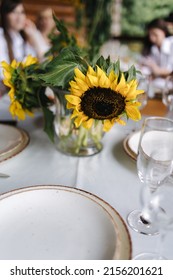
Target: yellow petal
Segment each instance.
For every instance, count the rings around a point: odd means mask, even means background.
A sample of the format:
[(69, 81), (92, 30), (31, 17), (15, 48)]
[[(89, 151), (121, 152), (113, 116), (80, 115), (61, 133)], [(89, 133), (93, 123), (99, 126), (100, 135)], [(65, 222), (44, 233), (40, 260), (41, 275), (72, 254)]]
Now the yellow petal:
[(89, 88), (92, 88), (93, 86), (89, 78), (88, 77), (87, 75), (86, 77), (86, 82)]
[(87, 75), (86, 76), (89, 74), (90, 75), (97, 76), (97, 74), (91, 66), (88, 67)]
[(23, 111), (21, 104), (17, 101), (15, 101), (10, 105), (9, 110), (12, 115), (13, 116), (17, 116), (19, 120), (24, 120), (25, 118), (25, 114), (24, 109)]
[(5, 86), (12, 88), (10, 87), (14, 87), (13, 86), (9, 80), (5, 79), (3, 81), (4, 85), (7, 85)]
[(75, 95), (79, 97), (82, 96), (83, 92), (84, 94), (83, 90), (79, 89), (72, 88), (71, 91), (70, 89), (71, 94)]
[(135, 106), (128, 104), (126, 104), (125, 110), (127, 114), (127, 116), (133, 120), (137, 121), (141, 119), (141, 115), (138, 108)]
[(11, 64), (11, 67), (15, 69), (16, 68), (19, 66), (20, 62), (18, 62), (14, 59)]
[(93, 124), (93, 121), (95, 121), (91, 118), (89, 119), (88, 120), (83, 122), (82, 124), (84, 128), (89, 129), (90, 129)]
[(80, 89), (80, 88), (75, 81), (74, 82), (73, 80), (69, 82), (69, 84), (71, 88)]
[(79, 111), (74, 109), (72, 115), (71, 114), (71, 119), (79, 115)]
[(22, 63), (23, 67), (26, 67), (30, 65), (38, 63), (38, 59), (35, 57), (30, 56), (32, 55), (28, 55), (24, 61)]
[(5, 61), (3, 61), (2, 60), (1, 65), (3, 68), (4, 69), (8, 72), (10, 72), (12, 68), (10, 67), (12, 66)]
[(66, 107), (67, 109), (71, 109), (75, 108), (75, 105), (73, 105), (67, 101)]
[(99, 79), (99, 86), (105, 88), (110, 88), (110, 80), (109, 79), (104, 72), (103, 72)]
[(65, 95), (66, 100), (72, 104), (72, 105), (76, 105), (80, 104), (81, 100), (78, 96), (70, 95)]
[(11, 73), (7, 71), (3, 71), (3, 72), (5, 79), (10, 80), (11, 78)]
[(114, 72), (112, 69), (108, 76), (111, 83), (114, 81), (115, 82), (117, 82), (118, 77)]
[(121, 93), (122, 96), (126, 97), (127, 94), (129, 89), (129, 85), (127, 83), (125, 79), (124, 74), (122, 74), (121, 77), (120, 81), (116, 87), (115, 90), (120, 93)]
[(107, 119), (109, 120), (104, 120), (103, 123), (104, 123), (103, 126), (103, 130), (104, 132), (108, 132), (112, 127), (114, 124), (115, 123), (110, 121), (112, 120)]
[(77, 77), (82, 80), (85, 81), (85, 76), (77, 67), (76, 69), (75, 67), (74, 72), (76, 76)]
[(13, 88), (12, 87), (8, 93), (9, 96), (11, 101), (14, 101), (15, 99), (15, 93)]
[(78, 116), (75, 120), (74, 122), (77, 128), (78, 127), (79, 127), (83, 121), (86, 121), (88, 117), (82, 114), (80, 115), (78, 115)]
[(76, 77), (75, 78), (76, 82), (79, 87), (83, 92), (87, 91), (89, 87), (87, 83), (80, 79)]
[(127, 83), (125, 79), (123, 72), (120, 79), (120, 81), (117, 86), (116, 89), (117, 91), (121, 91), (121, 89), (123, 89), (127, 87)]
[(87, 76), (91, 85), (93, 86), (91, 87), (98, 87), (99, 85), (98, 77), (91, 75), (88, 74)]
[(100, 77), (104, 74), (106, 73), (98, 66), (97, 67), (97, 76)]
[(126, 122), (123, 120), (119, 118), (116, 118), (115, 121), (116, 122), (119, 124), (124, 126), (125, 124), (126, 126)]

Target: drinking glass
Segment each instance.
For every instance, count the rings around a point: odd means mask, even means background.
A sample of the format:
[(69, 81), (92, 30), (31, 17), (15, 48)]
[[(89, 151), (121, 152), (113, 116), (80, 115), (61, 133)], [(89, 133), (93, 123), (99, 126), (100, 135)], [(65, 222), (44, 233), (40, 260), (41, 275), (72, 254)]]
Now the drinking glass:
[[(154, 259), (152, 260), (167, 259), (163, 256), (162, 252), (163, 246), (163, 242), (167, 233), (169, 230), (173, 230), (173, 185), (171, 184), (164, 184), (156, 189), (155, 191), (151, 193), (149, 201), (150, 208), (152, 208), (153, 217), (152, 218), (152, 223), (156, 225), (159, 229), (160, 235), (157, 251), (155, 252), (145, 252), (136, 256), (134, 259), (137, 260), (149, 260)], [(155, 168), (154, 166), (153, 164), (153, 168)]]
[(168, 108), (168, 112), (167, 117), (168, 117), (172, 118), (173, 116), (173, 76), (168, 76), (165, 81), (165, 86), (163, 90), (162, 97), (162, 101), (164, 105)]
[[(137, 89), (143, 90), (144, 91), (143, 93), (138, 95), (137, 97), (137, 101), (141, 103), (140, 107), (139, 108), (140, 112), (147, 104), (148, 100), (149, 82), (149, 78), (146, 76), (141, 77), (141, 76), (137, 78), (138, 80), (138, 85)], [(128, 127), (125, 128), (128, 133), (128, 134), (139, 130), (141, 127), (141, 120), (137, 122), (136, 122), (129, 120), (128, 123)]]
[[(145, 119), (141, 132), (138, 149), (137, 164), (137, 169), (139, 178), (142, 184), (143, 211), (136, 209), (130, 213), (127, 218), (127, 222), (132, 229), (140, 233), (148, 235), (153, 235), (158, 233), (159, 229), (157, 224), (153, 223), (154, 217), (154, 213), (150, 203), (149, 202), (150, 196), (156, 191), (158, 187), (162, 186), (168, 180), (172, 173), (173, 159), (173, 120), (165, 118), (157, 117), (150, 117)], [(154, 166), (151, 172), (151, 161)]]
[(138, 108), (141, 110), (147, 105), (148, 97), (149, 84), (149, 80), (148, 77), (142, 76), (144, 77), (140, 77), (138, 80), (138, 89), (141, 89), (145, 91), (143, 93), (138, 95), (137, 97), (137, 101), (141, 103), (141, 106)]

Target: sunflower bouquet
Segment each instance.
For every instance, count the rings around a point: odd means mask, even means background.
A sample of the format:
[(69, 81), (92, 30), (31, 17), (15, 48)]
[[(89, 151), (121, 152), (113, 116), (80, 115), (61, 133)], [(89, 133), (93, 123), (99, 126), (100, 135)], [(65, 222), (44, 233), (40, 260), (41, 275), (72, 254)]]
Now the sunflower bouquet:
[[(32, 115), (35, 108), (42, 108), (45, 120), (45, 130), (53, 141), (56, 138), (58, 149), (66, 153), (80, 155), (86, 155), (98, 152), (102, 146), (100, 141), (103, 133), (109, 131), (115, 123), (125, 125), (129, 118), (135, 121), (140, 120), (141, 116), (139, 110), (140, 103), (137, 100), (137, 96), (144, 91), (137, 88), (138, 84), (136, 76), (137, 71), (133, 65), (128, 71), (121, 71), (119, 61), (112, 62), (109, 57), (105, 59), (101, 56), (94, 62), (89, 60), (87, 56), (87, 52), (75, 45), (68, 45), (61, 49), (59, 53), (48, 59), (43, 63), (39, 63), (36, 59), (29, 56), (25, 62), (13, 62), (9, 65), (5, 62), (2, 63), (5, 78), (4, 82), (6, 86), (10, 87), (9, 95), (11, 100), (10, 111), (13, 116), (17, 116), (20, 119), (24, 119), (26, 114)], [(57, 114), (53, 114), (50, 108), (52, 101), (45, 93), (46, 86), (50, 88), (54, 91), (54, 102)]]

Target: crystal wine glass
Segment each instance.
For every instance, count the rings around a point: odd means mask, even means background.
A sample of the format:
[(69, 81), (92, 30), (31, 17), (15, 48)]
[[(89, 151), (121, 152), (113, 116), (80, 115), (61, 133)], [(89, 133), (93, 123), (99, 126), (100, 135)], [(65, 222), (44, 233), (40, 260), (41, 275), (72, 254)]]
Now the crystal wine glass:
[[(137, 164), (138, 175), (140, 180), (145, 191), (145, 202), (143, 206), (143, 210), (135, 210), (130, 213), (127, 218), (127, 222), (132, 229), (140, 233), (148, 235), (153, 235), (158, 233), (159, 231), (157, 224), (152, 222), (152, 212), (150, 213), (150, 208), (148, 203), (150, 195), (159, 187), (168, 180), (172, 173), (173, 151), (173, 121), (169, 119), (165, 118), (157, 117), (150, 117), (145, 119), (141, 132), (138, 149)], [(149, 169), (149, 164), (151, 160), (155, 165), (155, 170), (154, 168), (155, 176), (150, 176)]]
[[(162, 253), (163, 246), (163, 242), (165, 238), (166, 234), (169, 230), (173, 230), (173, 185), (168, 183), (165, 184), (159, 187), (153, 192), (151, 193), (148, 204), (150, 208), (150, 213), (152, 212), (152, 223), (159, 229), (160, 235), (157, 251), (155, 252), (145, 252), (138, 255), (133, 259), (138, 260), (158, 260), (165, 259), (165, 258)], [(151, 171), (155, 169), (155, 162), (150, 170)], [(151, 172), (150, 174), (151, 176), (155, 176), (155, 172)], [(151, 216), (148, 212), (149, 217)]]

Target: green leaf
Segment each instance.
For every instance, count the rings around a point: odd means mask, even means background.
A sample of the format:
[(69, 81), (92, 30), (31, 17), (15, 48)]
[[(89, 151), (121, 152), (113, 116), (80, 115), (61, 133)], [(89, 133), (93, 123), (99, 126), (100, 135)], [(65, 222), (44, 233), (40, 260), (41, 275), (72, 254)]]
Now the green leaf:
[(114, 73), (116, 73), (118, 75), (119, 75), (121, 71), (120, 70), (120, 62), (118, 59), (115, 63), (111, 63), (107, 71), (108, 75), (113, 69)]
[(88, 66), (87, 62), (79, 55), (77, 50), (75, 49), (71, 50), (70, 48), (67, 48), (62, 51), (60, 55), (53, 59), (47, 66), (46, 73), (44, 74), (40, 74), (39, 77), (42, 80), (48, 85), (53, 86), (61, 87), (64, 89), (68, 89), (69, 85), (69, 83), (74, 77), (74, 70), (77, 66), (83, 73), (86, 73)]
[(103, 56), (100, 56), (96, 62), (96, 66), (97, 65), (106, 72), (107, 72), (107, 70), (110, 64), (110, 58), (109, 56), (106, 60)]
[(130, 80), (136, 79), (136, 69), (134, 65), (132, 65), (129, 69), (128, 71), (124, 72), (125, 77), (127, 82), (132, 81)]
[(42, 108), (44, 116), (44, 130), (47, 134), (48, 135), (50, 140), (53, 142), (54, 142), (54, 127), (53, 123), (54, 121), (54, 117), (53, 112), (48, 109), (49, 108), (43, 107)]

